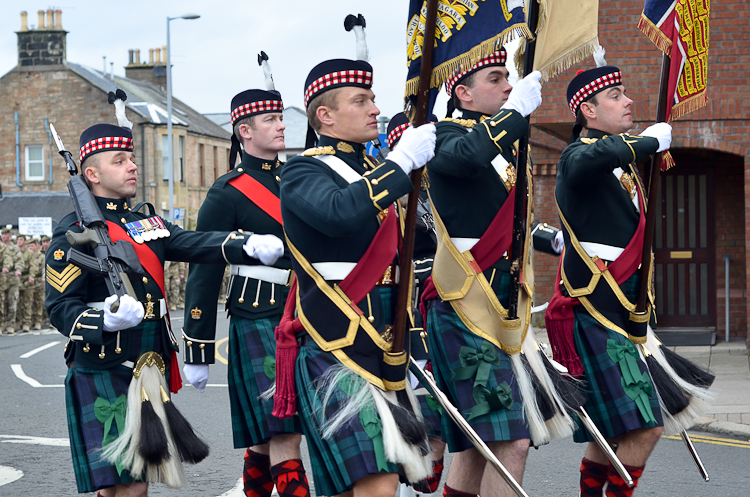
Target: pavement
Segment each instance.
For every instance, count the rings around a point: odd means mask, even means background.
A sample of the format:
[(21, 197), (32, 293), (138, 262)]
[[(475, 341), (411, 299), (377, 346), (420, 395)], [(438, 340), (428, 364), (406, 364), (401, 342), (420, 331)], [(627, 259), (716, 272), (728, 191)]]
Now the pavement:
[[(741, 337), (730, 337), (730, 342), (725, 342), (722, 337), (717, 337), (716, 345), (688, 346), (672, 346), (668, 348), (708, 369), (716, 378), (711, 390), (716, 395), (712, 411), (693, 427), (694, 430), (737, 437), (750, 440), (750, 352), (747, 348), (745, 339)], [(535, 330), (538, 342), (549, 343), (545, 330)]]

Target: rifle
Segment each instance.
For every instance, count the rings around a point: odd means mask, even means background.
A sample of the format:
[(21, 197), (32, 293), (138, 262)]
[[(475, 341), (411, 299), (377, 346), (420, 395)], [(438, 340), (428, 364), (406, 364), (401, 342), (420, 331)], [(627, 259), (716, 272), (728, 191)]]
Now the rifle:
[(94, 196), (82, 176), (78, 174), (78, 167), (74, 161), (70, 152), (66, 150), (53, 124), (50, 122), (50, 129), (60, 154), (65, 161), (68, 171), (72, 177), (68, 183), (68, 187), (82, 233), (76, 233), (69, 229), (66, 233), (66, 238), (72, 246), (92, 245), (94, 252), (93, 257), (75, 249), (69, 249), (66, 260), (82, 269), (104, 277), (109, 292), (118, 296), (117, 300), (111, 305), (111, 311), (116, 312), (119, 307), (119, 297), (127, 294), (138, 300), (135, 291), (126, 272), (146, 274), (139, 261), (133, 245), (123, 241), (113, 242), (109, 235), (107, 223), (98, 206)]

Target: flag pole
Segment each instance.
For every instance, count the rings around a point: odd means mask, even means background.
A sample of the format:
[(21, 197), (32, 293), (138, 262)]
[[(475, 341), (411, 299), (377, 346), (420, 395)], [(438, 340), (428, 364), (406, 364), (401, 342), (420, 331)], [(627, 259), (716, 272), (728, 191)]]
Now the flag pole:
[[(519, 141), (519, 146), (516, 173), (514, 208), (513, 235), (511, 253), (512, 261), (510, 269), (511, 280), (508, 318), (512, 320), (518, 318), (518, 305), (521, 273), (525, 255), (524, 250), (526, 230), (526, 210), (528, 181), (527, 174), (528, 153), (530, 126), (530, 115), (526, 117), (528, 132)], [(537, 0), (531, 0), (529, 4), (528, 25), (533, 38), (528, 41), (524, 57), (524, 77), (532, 72), (536, 45), (536, 32), (539, 16), (539, 4)]]
[[(394, 318), (393, 339), (391, 353), (397, 353), (403, 351), (407, 325), (407, 313), (411, 291), (412, 258), (414, 250), (417, 207), (421, 184), (423, 167), (412, 172), (410, 176), (413, 184), (413, 189), (409, 195), (404, 223), (405, 227), (402, 246), (400, 253), (399, 272), (396, 311)], [(427, 10), (425, 23), (424, 40), (422, 50), (416, 113), (412, 126), (417, 127), (427, 122), (433, 59), (438, 0), (427, 0)]]

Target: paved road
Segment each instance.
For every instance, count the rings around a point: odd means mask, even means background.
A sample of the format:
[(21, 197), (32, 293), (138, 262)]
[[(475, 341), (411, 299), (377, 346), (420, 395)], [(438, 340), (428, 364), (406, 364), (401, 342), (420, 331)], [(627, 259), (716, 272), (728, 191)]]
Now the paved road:
[[(44, 495), (55, 496), (74, 495), (76, 491), (69, 451), (62, 385), (66, 370), (62, 357), (64, 338), (54, 330), (40, 333), (0, 338), (0, 380), (3, 386), (0, 396), (0, 496)], [(687, 495), (694, 496), (744, 497), (750, 494), (750, 442), (694, 432), (694, 440), (712, 478), (709, 483), (702, 482), (681, 441), (665, 438), (658, 445), (636, 495), (666, 497)], [(202, 394), (187, 386), (174, 401), (196, 428), (211, 443), (212, 453), (203, 463), (188, 468), (190, 487), (179, 491), (155, 485), (150, 492), (151, 496), (240, 497), (237, 482), (241, 475), (243, 452), (232, 448), (230, 418), (226, 387), (226, 365), (219, 360), (211, 368), (208, 389)], [(584, 448), (564, 439), (530, 452), (524, 486), (530, 497), (577, 496), (577, 471)], [(218, 340), (226, 339), (228, 323), (221, 319)], [(218, 348), (221, 358), (227, 358), (226, 340)], [(181, 313), (174, 318), (175, 329), (181, 326)]]

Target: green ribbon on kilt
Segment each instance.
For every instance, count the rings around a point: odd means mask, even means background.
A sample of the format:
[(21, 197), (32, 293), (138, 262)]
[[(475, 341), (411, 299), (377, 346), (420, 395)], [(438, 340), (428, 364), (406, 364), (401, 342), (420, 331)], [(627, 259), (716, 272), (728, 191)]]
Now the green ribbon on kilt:
[(474, 386), (486, 386), (489, 379), (492, 365), (500, 367), (501, 361), (500, 357), (494, 345), (487, 341), (484, 341), (479, 350), (466, 346), (462, 346), (459, 352), (459, 357), (462, 367), (453, 369), (453, 381), (465, 380), (475, 376)]
[(426, 395), (425, 396), (425, 400), (428, 406), (433, 412), (437, 412), (438, 414), (442, 414), (442, 407), (439, 403), (432, 395), (428, 394)]
[(276, 358), (269, 356), (265, 356), (263, 363), (263, 368), (264, 372), (268, 379), (272, 380), (275, 379), (276, 373), (276, 368), (275, 370), (276, 362)]
[(610, 358), (619, 366), (622, 373), (621, 383), (626, 395), (635, 402), (641, 415), (647, 423), (657, 423), (652, 410), (649, 397), (653, 394), (653, 386), (650, 377), (647, 372), (641, 372), (638, 362), (640, 358), (637, 350), (634, 344), (629, 340), (621, 344), (610, 338), (607, 342), (607, 352)]
[(389, 472), (388, 464), (385, 456), (384, 445), (382, 435), (382, 425), (376, 409), (372, 406), (367, 406), (360, 411), (359, 417), (365, 432), (372, 441), (376, 460), (377, 467), (379, 472)]
[[(111, 434), (111, 430), (113, 419), (116, 425), (118, 434), (122, 433), (125, 428), (125, 422), (127, 407), (127, 396), (121, 395), (112, 403), (101, 397), (97, 397), (94, 404), (94, 412), (97, 419), (104, 424), (104, 434), (102, 444), (102, 448), (115, 441), (117, 437)], [(125, 467), (124, 466), (118, 461), (115, 465), (119, 475)]]
[(514, 404), (511, 386), (507, 382), (503, 382), (494, 388), (478, 385), (473, 388), (473, 396), (477, 404), (468, 411), (468, 420), (496, 411), (503, 409), (510, 409)]

